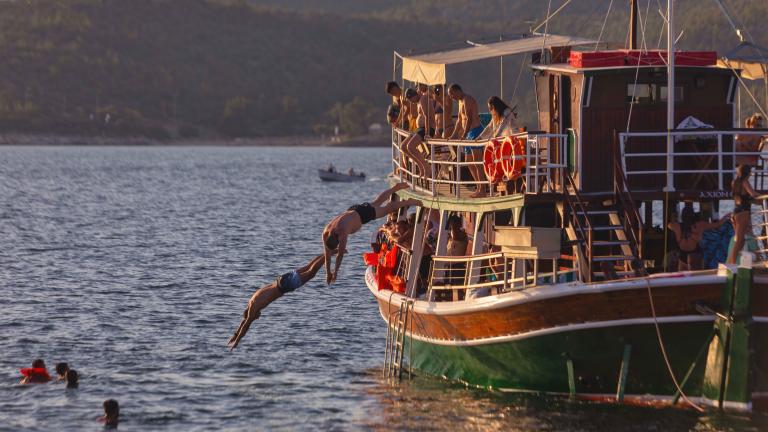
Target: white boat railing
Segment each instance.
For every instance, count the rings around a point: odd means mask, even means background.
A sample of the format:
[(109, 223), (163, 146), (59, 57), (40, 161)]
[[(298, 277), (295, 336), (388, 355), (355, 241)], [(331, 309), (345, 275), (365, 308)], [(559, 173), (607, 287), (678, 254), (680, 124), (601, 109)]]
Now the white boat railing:
[[(427, 160), (431, 168), (427, 176), (417, 174), (409, 167), (408, 158), (403, 155), (401, 149), (402, 142), (413, 133), (400, 129), (395, 129), (393, 134), (392, 151), (393, 172), (403, 181), (408, 182), (414, 189), (434, 196), (445, 195), (461, 198), (461, 188), (485, 185), (492, 191), (494, 184), (487, 179), (483, 170), (484, 161), (467, 161), (465, 151), (471, 148), (484, 148), (495, 139), (500, 141), (505, 138), (498, 138), (474, 141), (428, 138), (423, 143), (428, 150)], [(563, 170), (567, 169), (566, 161), (567, 153), (567, 135), (538, 132), (521, 132), (510, 137), (526, 139), (525, 155), (511, 155), (510, 158), (525, 159), (525, 166), (520, 175), (522, 182), (520, 192), (529, 194), (546, 193), (561, 193), (563, 189), (562, 178)], [(481, 174), (481, 179), (475, 179), (462, 169), (476, 167)], [(505, 177), (501, 180), (511, 180)]]
[[(665, 184), (671, 184), (673, 189), (688, 188), (703, 190), (725, 191), (730, 189), (730, 179), (734, 173), (736, 165), (735, 160), (739, 157), (757, 156), (758, 162), (753, 168), (751, 181), (757, 190), (765, 190), (764, 181), (768, 172), (768, 166), (765, 162), (768, 157), (768, 152), (752, 151), (736, 151), (735, 137), (739, 135), (768, 136), (768, 129), (743, 129), (726, 131), (710, 129), (697, 129), (693, 130), (677, 130), (669, 132), (674, 138), (671, 153), (667, 149), (667, 131), (618, 133), (620, 158), (625, 173), (633, 190), (642, 190), (644, 186), (635, 186), (648, 182), (636, 179), (640, 177), (656, 177), (659, 182), (664, 179)], [(710, 188), (701, 185), (691, 184), (691, 180), (699, 181), (706, 176), (710, 176), (707, 184), (713, 184)], [(672, 163), (672, 170), (667, 169), (668, 158)], [(664, 151), (647, 151), (654, 148), (664, 148)]]
[[(428, 301), (457, 301), (489, 295), (496, 295), (506, 292), (523, 290), (537, 286), (554, 284), (570, 280), (579, 280), (578, 269), (558, 270), (558, 259), (538, 259), (535, 254), (501, 252), (469, 256), (433, 256), (427, 295)], [(540, 264), (545, 261), (552, 265), (549, 272), (539, 272)]]

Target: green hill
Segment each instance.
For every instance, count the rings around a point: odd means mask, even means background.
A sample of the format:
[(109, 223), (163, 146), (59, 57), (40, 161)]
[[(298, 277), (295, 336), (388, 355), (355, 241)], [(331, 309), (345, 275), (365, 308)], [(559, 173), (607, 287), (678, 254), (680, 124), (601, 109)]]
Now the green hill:
[[(0, 17), (0, 132), (19, 131), (113, 135), (192, 136), (204, 130), (234, 136), (296, 135), (326, 132), (339, 123), (347, 133), (363, 132), (366, 123), (383, 120), (386, 100), (382, 84), (392, 77), (392, 50), (406, 53), (460, 46), (466, 41), (523, 33), (546, 15), (547, 2), (536, 0), (517, 1), (481, 0), (470, 2), (454, 0), (239, 0), (40, 0), (3, 2)], [(687, 48), (713, 47), (723, 51), (737, 42), (714, 2), (680, 0), (682, 45)], [(593, 2), (574, 2), (550, 22), (549, 31), (597, 37), (610, 1)], [(451, 68), (449, 78), (461, 82), (481, 100), (498, 92), (498, 59), (473, 65)], [(728, 2), (762, 44), (768, 45), (760, 26), (768, 14), (767, 4), (742, 0)], [(616, 0), (603, 39), (626, 40), (626, 5)], [(505, 60), (504, 98), (511, 99), (521, 59)], [(651, 46), (657, 45), (661, 20), (652, 0), (646, 34)], [(514, 100), (531, 103), (530, 79), (523, 75)], [(553, 10), (563, 2), (553, 1)]]

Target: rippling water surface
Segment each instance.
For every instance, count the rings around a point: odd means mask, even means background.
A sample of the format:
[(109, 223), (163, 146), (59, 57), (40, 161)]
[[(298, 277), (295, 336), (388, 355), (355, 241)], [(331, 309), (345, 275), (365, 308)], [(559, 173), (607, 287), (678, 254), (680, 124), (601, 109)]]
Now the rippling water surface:
[[(461, 387), (425, 377), (393, 387), (380, 379), (385, 329), (363, 281), (362, 253), (367, 247), (371, 224), (352, 240), (338, 283), (325, 288), (322, 276), (267, 308), (234, 354), (224, 348), (253, 289), (306, 262), (321, 252), (320, 233), (326, 221), (349, 205), (373, 198), (385, 185), (388, 149), (181, 147), (92, 148), (86, 147), (0, 147), (0, 430), (97, 430), (102, 400), (115, 397), (121, 405), (120, 430), (308, 430), (425, 429), (434, 430), (767, 430), (768, 420), (758, 415), (725, 415), (577, 403), (533, 396), (507, 395)], [(18, 370), (40, 356), (50, 367), (64, 360), (81, 373), (80, 389), (67, 391), (62, 384), (20, 386)], [(316, 169), (332, 161), (340, 168), (354, 167), (370, 174), (365, 183), (328, 184), (318, 181)]]

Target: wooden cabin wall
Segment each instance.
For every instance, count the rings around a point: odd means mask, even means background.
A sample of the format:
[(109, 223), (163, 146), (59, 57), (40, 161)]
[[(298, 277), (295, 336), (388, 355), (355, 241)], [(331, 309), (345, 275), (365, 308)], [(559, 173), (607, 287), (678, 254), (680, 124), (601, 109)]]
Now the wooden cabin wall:
[[(582, 161), (581, 184), (584, 192), (610, 192), (613, 187), (613, 174), (614, 131), (626, 131), (630, 105), (627, 100), (627, 85), (635, 83), (635, 69), (587, 72), (586, 77), (593, 76), (590, 104), (582, 110)], [(727, 102), (727, 97), (732, 75), (729, 71), (710, 68), (681, 68), (677, 70), (676, 85), (683, 87), (684, 96), (682, 101), (676, 105), (675, 124), (691, 115), (718, 129), (730, 129), (733, 123), (733, 105)], [(666, 102), (658, 101), (653, 104), (635, 104), (632, 108), (631, 131), (666, 131)], [(666, 74), (650, 68), (640, 70), (638, 83), (666, 84)], [(660, 184), (657, 176), (644, 176), (630, 181), (634, 189), (658, 189)], [(656, 143), (648, 145), (656, 147)], [(649, 148), (648, 152), (656, 150)]]

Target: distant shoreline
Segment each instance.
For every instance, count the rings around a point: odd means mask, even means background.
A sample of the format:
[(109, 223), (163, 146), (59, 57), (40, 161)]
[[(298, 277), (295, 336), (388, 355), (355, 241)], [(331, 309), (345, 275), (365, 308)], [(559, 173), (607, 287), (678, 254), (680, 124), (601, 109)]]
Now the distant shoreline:
[(284, 146), (307, 147), (386, 147), (390, 145), (389, 136), (385, 135), (343, 138), (339, 141), (332, 141), (326, 138), (299, 136), (286, 136), (239, 138), (223, 138), (213, 137), (186, 139), (157, 140), (145, 137), (76, 136), (48, 134), (37, 134), (9, 133), (0, 135), (0, 146), (162, 146)]

